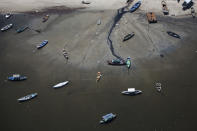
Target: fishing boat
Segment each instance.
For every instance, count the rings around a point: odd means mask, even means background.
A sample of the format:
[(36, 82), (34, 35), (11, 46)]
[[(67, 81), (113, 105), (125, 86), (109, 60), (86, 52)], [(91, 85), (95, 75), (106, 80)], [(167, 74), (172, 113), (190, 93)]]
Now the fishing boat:
[(100, 124), (111, 122), (115, 117), (116, 119), (116, 114), (110, 113), (108, 114), (107, 114), (103, 116), (102, 115), (102, 120), (100, 120)]
[(7, 13), (6, 15), (5, 13), (5, 18), (8, 19), (11, 17), (11, 13)]
[(8, 77), (8, 80), (13, 81), (19, 81), (26, 80), (28, 78), (26, 76), (22, 76), (19, 74), (13, 74), (13, 76)]
[(41, 44), (37, 46), (37, 49), (39, 49), (45, 46), (48, 42), (48, 40), (44, 40)]
[(64, 81), (66, 82), (62, 82), (53, 86), (53, 88), (59, 88), (64, 86), (68, 84), (70, 82), (68, 81)]
[(157, 21), (156, 16), (154, 12), (148, 12), (147, 14), (147, 18), (149, 23), (157, 23)]
[(82, 1), (82, 4), (90, 4), (92, 2), (86, 1)]
[(124, 60), (116, 59), (111, 59), (113, 60), (109, 60), (106, 62), (110, 65), (126, 65), (126, 62)]
[(133, 5), (130, 9), (130, 11), (131, 13), (135, 11), (140, 7), (141, 3), (141, 1), (139, 1)]
[(129, 56), (126, 61), (126, 64), (128, 68), (129, 69), (131, 65), (131, 58)]
[(23, 26), (25, 27), (22, 27), (16, 30), (17, 33), (20, 33), (24, 31), (29, 27), (27, 26)]
[(45, 15), (43, 18), (42, 22), (46, 22), (49, 18), (49, 15)]
[(131, 34), (127, 34), (123, 39), (123, 42), (128, 40), (132, 38), (135, 34), (132, 32)]
[(12, 28), (13, 24), (9, 24), (7, 25), (2, 28), (1, 29), (2, 32), (7, 30), (11, 28)]
[(22, 97), (16, 100), (20, 101), (18, 102), (23, 102), (34, 98), (39, 94), (37, 93), (33, 93), (31, 94), (30, 94), (26, 96)]
[(124, 95), (132, 95), (130, 96), (141, 94), (143, 92), (140, 90), (135, 90), (135, 88), (129, 88), (127, 89), (129, 90), (120, 92)]
[(181, 37), (177, 34), (173, 32), (169, 31), (167, 31), (167, 34), (171, 36), (176, 38), (181, 39)]
[(162, 3), (162, 8), (164, 15), (168, 15), (169, 13), (169, 9), (168, 11), (167, 5), (165, 0), (162, 0), (161, 5)]

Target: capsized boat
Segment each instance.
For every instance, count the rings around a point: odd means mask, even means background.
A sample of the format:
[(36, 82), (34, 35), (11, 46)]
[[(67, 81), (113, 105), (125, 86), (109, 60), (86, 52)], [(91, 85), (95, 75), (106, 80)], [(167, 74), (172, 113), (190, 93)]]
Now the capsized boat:
[(25, 27), (22, 27), (16, 30), (17, 33), (20, 33), (24, 31), (29, 27), (27, 26), (23, 26)]
[(49, 15), (45, 15), (43, 18), (42, 22), (46, 22), (49, 18)]
[(116, 119), (116, 114), (110, 113), (108, 114), (107, 114), (103, 116), (102, 115), (102, 120), (100, 120), (100, 124), (111, 122), (115, 117)]
[(135, 90), (135, 88), (129, 88), (127, 89), (129, 90), (120, 92), (125, 95), (134, 95), (141, 94), (143, 92), (140, 90)]
[(37, 46), (37, 49), (39, 49), (45, 46), (48, 42), (48, 40), (44, 40), (41, 44)]
[(68, 84), (70, 82), (68, 81), (64, 81), (66, 82), (62, 82), (58, 84), (53, 86), (53, 88), (59, 88), (64, 86)]
[(11, 28), (12, 28), (13, 24), (9, 24), (7, 25), (2, 28), (1, 29), (2, 32), (7, 30)]
[(13, 74), (13, 76), (8, 77), (8, 80), (15, 81), (19, 81), (26, 80), (28, 78), (26, 76), (22, 76), (19, 74)]
[(173, 32), (169, 31), (167, 31), (167, 34), (171, 36), (176, 38), (181, 39), (181, 37), (177, 34)]
[(126, 65), (126, 64), (125, 60), (115, 59), (111, 59), (113, 60), (109, 60), (106, 62), (110, 65)]
[(131, 58), (129, 56), (126, 61), (126, 64), (128, 68), (129, 69), (131, 65)]
[(135, 11), (140, 7), (141, 3), (141, 1), (139, 1), (133, 5), (130, 10), (131, 13)]
[(123, 38), (123, 42), (128, 40), (132, 38), (135, 34), (133, 32), (129, 34), (128, 34)]
[(39, 94), (37, 93), (33, 93), (31, 94), (30, 94), (26, 96), (22, 97), (16, 100), (20, 101), (18, 102), (23, 102), (34, 98)]

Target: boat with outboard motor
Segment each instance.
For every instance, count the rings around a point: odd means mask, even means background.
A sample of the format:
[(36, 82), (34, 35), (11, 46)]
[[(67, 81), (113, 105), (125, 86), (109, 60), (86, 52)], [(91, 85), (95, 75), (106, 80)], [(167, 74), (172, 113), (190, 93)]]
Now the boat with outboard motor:
[(37, 93), (33, 93), (31, 94), (30, 94), (26, 96), (22, 97), (16, 100), (20, 101), (18, 102), (23, 102), (34, 98), (39, 94)]
[(135, 90), (135, 88), (129, 88), (127, 89), (129, 90), (120, 92), (124, 95), (132, 95), (130, 96), (140, 94), (143, 92), (140, 90)]
[(130, 11), (131, 13), (135, 11), (140, 7), (141, 3), (141, 1), (139, 1), (133, 5), (130, 9)]
[(8, 80), (13, 81), (19, 81), (26, 80), (28, 78), (26, 76), (22, 76), (19, 74), (13, 74), (13, 76), (8, 77)]
[(107, 114), (103, 116), (102, 115), (102, 120), (100, 120), (100, 124), (111, 122), (115, 117), (116, 119), (116, 114), (110, 113), (108, 114)]

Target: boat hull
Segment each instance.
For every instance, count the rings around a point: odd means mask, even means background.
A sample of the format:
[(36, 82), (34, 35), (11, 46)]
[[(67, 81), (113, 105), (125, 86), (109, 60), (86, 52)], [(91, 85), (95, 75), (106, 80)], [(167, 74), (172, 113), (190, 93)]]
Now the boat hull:
[(129, 34), (124, 37), (123, 42), (124, 42), (132, 38), (135, 34), (133, 33), (131, 34)]
[(68, 84), (68, 81), (64, 81), (66, 82), (62, 82), (58, 84), (53, 86), (54, 89), (60, 88)]
[(30, 100), (34, 98), (38, 95), (37, 93), (34, 93), (30, 94), (26, 96), (22, 97), (18, 99), (16, 99), (20, 102), (24, 102)]

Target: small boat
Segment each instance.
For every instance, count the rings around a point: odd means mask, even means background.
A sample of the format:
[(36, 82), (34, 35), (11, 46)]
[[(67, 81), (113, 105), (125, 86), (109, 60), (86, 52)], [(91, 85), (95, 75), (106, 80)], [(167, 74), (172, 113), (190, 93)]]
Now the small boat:
[(165, 1), (166, 0), (162, 0), (161, 5), (162, 3), (162, 8), (164, 15), (168, 15), (169, 13), (169, 9), (168, 11), (167, 5)]
[(133, 5), (130, 9), (130, 11), (131, 13), (135, 11), (140, 7), (141, 3), (141, 1), (139, 1)]
[(68, 84), (70, 82), (68, 81), (64, 81), (66, 82), (62, 82), (58, 84), (53, 86), (53, 88), (59, 88), (64, 86)]
[(103, 116), (102, 115), (102, 120), (100, 120), (100, 124), (111, 122), (115, 117), (116, 119), (116, 114), (110, 113), (108, 114), (107, 114)]
[(110, 65), (126, 65), (126, 62), (124, 60), (116, 59), (111, 59), (113, 60), (109, 60), (106, 62)]
[(16, 30), (17, 33), (20, 33), (24, 31), (29, 27), (27, 26), (23, 26), (25, 27), (22, 27)]
[(156, 83), (156, 87), (155, 87), (158, 92), (162, 92), (160, 91), (162, 90), (161, 83)]
[(44, 40), (41, 44), (37, 46), (37, 49), (39, 49), (45, 46), (48, 42), (48, 40)]
[(1, 29), (2, 32), (7, 30), (11, 28), (12, 28), (13, 24), (9, 24), (7, 25), (2, 28)]
[(8, 80), (13, 81), (19, 81), (26, 80), (28, 78), (26, 76), (22, 76), (19, 74), (13, 74), (13, 76), (8, 77)]
[(100, 18), (97, 22), (97, 25), (101, 25), (101, 20)]
[(129, 90), (120, 92), (124, 95), (129, 95), (133, 96), (134, 95), (141, 94), (143, 92), (140, 90), (135, 90), (135, 88), (129, 88), (127, 89)]
[(132, 38), (135, 34), (133, 32), (130, 34), (128, 34), (124, 37), (123, 42), (128, 40)]
[(167, 31), (167, 34), (171, 36), (176, 38), (181, 39), (181, 37), (177, 34), (173, 32), (169, 31)]
[(18, 102), (23, 102), (34, 98), (39, 94), (37, 93), (33, 93), (31, 94), (30, 94), (26, 96), (22, 97), (16, 100), (20, 101)]
[(129, 69), (131, 65), (131, 58), (129, 56), (126, 61), (126, 64), (128, 68)]
[(82, 4), (90, 4), (92, 2), (86, 1), (82, 1)]
[(101, 76), (101, 72), (97, 72), (96, 82), (98, 82), (101, 78), (102, 74)]
[(154, 12), (148, 12), (147, 14), (147, 18), (149, 23), (157, 23), (157, 21), (156, 16)]
[(49, 15), (45, 15), (43, 18), (42, 22), (46, 22), (49, 18)]
[(5, 18), (8, 19), (11, 17), (11, 13), (7, 13), (6, 15), (5, 13)]
[(195, 10), (192, 6), (191, 8), (191, 14), (194, 19), (195, 17)]

